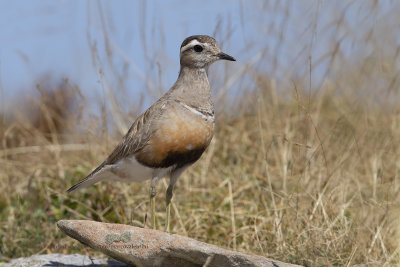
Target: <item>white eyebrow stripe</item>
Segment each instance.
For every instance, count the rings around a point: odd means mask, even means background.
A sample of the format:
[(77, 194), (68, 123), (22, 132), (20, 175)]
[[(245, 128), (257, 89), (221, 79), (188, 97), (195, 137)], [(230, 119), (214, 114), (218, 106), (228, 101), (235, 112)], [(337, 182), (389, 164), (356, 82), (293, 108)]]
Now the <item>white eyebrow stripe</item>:
[(197, 39), (193, 39), (195, 40), (190, 41), (187, 45), (183, 46), (180, 51), (182, 52), (196, 45), (202, 45), (202, 43), (200, 43)]
[(189, 106), (182, 102), (179, 102), (180, 104), (190, 111), (196, 114), (197, 115), (199, 115), (204, 119), (208, 121), (211, 120), (209, 121), (214, 121), (214, 115), (205, 114), (201, 112), (196, 109)]

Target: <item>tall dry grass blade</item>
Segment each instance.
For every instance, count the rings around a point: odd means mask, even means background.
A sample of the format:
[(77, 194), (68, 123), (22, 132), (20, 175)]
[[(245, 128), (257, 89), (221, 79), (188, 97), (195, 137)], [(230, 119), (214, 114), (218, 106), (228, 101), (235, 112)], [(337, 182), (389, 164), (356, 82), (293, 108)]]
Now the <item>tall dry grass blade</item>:
[(233, 199), (232, 188), (231, 180), (229, 178), (228, 183), (229, 201), (230, 205), (231, 225), (232, 229), (233, 243), (233, 250), (236, 250), (237, 248), (237, 242), (236, 238), (237, 234), (236, 231), (235, 212)]

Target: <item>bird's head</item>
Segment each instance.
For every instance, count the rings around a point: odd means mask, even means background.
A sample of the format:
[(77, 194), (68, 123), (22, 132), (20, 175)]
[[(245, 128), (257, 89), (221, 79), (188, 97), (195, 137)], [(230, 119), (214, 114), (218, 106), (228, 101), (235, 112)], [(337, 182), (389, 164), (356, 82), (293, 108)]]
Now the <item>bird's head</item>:
[(215, 39), (209, 36), (203, 35), (195, 35), (186, 38), (183, 42), (181, 46), (180, 53), (180, 60), (181, 66), (192, 68), (207, 68), (209, 65), (218, 60), (224, 60), (237, 61), (233, 57), (221, 52)]

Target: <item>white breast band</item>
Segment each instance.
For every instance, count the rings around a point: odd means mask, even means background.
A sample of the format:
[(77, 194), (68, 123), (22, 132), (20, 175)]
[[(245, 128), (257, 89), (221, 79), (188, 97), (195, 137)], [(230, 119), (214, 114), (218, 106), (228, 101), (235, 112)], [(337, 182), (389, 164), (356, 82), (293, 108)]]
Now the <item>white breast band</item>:
[(189, 106), (182, 102), (179, 102), (180, 104), (190, 111), (196, 114), (197, 115), (199, 115), (204, 119), (208, 121), (214, 121), (214, 114), (205, 114), (192, 107)]

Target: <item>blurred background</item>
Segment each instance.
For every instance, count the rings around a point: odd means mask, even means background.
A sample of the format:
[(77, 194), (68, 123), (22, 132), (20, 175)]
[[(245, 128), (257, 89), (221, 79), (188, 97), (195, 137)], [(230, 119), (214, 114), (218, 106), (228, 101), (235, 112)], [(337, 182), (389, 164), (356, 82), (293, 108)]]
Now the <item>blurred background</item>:
[[(172, 86), (179, 72), (179, 47), (184, 38), (197, 33), (215, 37), (223, 51), (235, 57), (237, 62), (218, 62), (209, 69), (209, 76), (217, 111), (217, 133), (208, 151), (197, 164), (182, 176), (175, 190), (174, 201), (174, 232), (224, 247), (309, 266), (368, 264), (380, 266), (398, 263), (398, 241), (400, 128), (399, 101), (400, 4), (396, 1), (185, 1), (180, 0), (164, 1), (18, 1), (0, 1), (0, 190), (5, 193), (0, 195), (0, 262), (37, 253), (94, 253), (63, 236), (54, 226), (58, 219), (87, 219), (131, 224), (145, 228), (148, 209), (148, 183), (126, 185), (103, 183), (70, 195), (64, 193), (67, 188), (84, 177), (108, 155), (138, 115)], [(160, 182), (158, 209), (159, 224), (163, 226), (165, 182)]]

